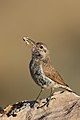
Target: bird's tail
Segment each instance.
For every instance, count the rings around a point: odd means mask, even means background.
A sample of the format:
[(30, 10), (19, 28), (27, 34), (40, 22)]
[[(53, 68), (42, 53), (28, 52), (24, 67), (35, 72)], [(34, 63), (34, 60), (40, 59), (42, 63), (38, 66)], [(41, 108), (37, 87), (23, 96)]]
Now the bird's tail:
[(70, 92), (76, 93), (68, 86), (62, 86), (62, 88)]

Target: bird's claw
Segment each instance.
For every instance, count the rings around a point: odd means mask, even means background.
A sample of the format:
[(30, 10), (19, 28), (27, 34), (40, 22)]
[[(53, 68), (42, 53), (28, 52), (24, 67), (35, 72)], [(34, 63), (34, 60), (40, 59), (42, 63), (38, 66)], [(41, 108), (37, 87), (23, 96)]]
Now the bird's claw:
[(43, 106), (47, 106), (48, 108), (50, 100), (55, 99), (57, 98), (53, 98), (49, 97), (47, 99), (46, 97), (46, 102), (41, 102), (44, 104), (42, 106), (38, 106), (37, 109), (40, 108), (45, 107)]
[(30, 102), (30, 107), (33, 108), (35, 104), (35, 103), (39, 103), (39, 102), (35, 100)]

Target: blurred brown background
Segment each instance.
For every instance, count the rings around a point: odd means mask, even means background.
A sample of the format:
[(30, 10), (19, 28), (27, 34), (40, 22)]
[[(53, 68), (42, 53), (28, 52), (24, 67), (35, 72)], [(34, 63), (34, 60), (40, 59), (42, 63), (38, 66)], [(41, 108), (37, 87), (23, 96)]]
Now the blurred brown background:
[[(80, 95), (80, 1), (78, 0), (77, 1), (73, 0), (65, 0), (67, 1), (61, 0), (9, 0), (0, 0), (0, 104), (4, 106), (10, 104), (14, 103), (17, 101), (19, 101), (27, 99), (34, 99), (37, 95), (40, 89), (34, 82), (31, 77), (29, 71), (28, 65), (30, 60), (31, 53), (30, 52), (30, 48), (25, 46), (24, 41), (23, 43), (22, 38), (25, 34), (29, 36), (37, 41), (41, 41), (47, 44), (49, 49), (50, 49), (51, 57), (53, 65), (62, 75), (66, 82), (70, 87)], [(45, 90), (42, 96), (43, 97), (46, 91)]]

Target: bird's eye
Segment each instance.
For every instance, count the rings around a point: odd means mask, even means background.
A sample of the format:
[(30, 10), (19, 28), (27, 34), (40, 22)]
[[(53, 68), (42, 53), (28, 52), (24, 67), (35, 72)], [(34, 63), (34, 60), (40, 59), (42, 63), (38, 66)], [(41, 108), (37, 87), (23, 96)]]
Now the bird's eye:
[(43, 46), (40, 46), (41, 49), (43, 49)]

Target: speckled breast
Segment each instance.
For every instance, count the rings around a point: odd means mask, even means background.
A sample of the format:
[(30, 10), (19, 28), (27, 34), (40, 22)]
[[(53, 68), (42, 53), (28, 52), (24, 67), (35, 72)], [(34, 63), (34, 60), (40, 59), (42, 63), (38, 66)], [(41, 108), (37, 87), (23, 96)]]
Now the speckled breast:
[(45, 87), (49, 86), (51, 82), (51, 80), (47, 79), (47, 78), (44, 73), (42, 67), (43, 66), (38, 63), (34, 61), (36, 60), (31, 60), (30, 64), (29, 65), (31, 75), (33, 79), (36, 83), (37, 84), (42, 87), (44, 88)]

